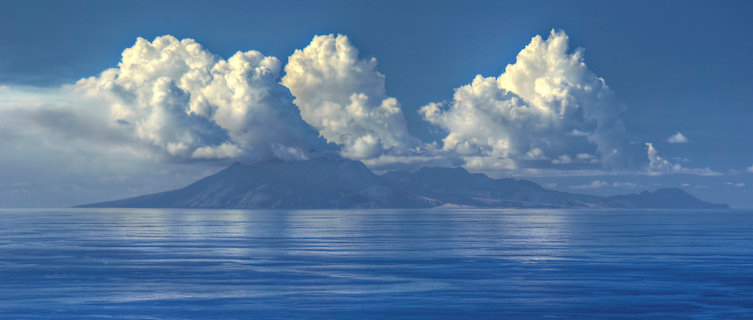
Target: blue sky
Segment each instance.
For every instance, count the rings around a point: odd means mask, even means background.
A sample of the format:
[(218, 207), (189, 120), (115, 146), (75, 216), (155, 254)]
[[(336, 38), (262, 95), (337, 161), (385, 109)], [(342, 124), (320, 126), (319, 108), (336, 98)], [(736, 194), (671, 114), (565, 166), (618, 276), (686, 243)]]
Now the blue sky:
[[(0, 130), (0, 180), (7, 181), (0, 191), (0, 206), (56, 206), (103, 200), (176, 187), (215, 170), (235, 158), (249, 159), (245, 143), (261, 137), (275, 139), (274, 146), (316, 148), (305, 131), (311, 129), (298, 118), (283, 123), (296, 133), (282, 137), (259, 129), (228, 129), (231, 124), (204, 123), (202, 119), (163, 122), (158, 133), (185, 134), (182, 128), (167, 128), (166, 123), (219, 132), (199, 137), (206, 145), (189, 146), (203, 152), (225, 152), (212, 161), (196, 161), (162, 150), (152, 152), (160, 142), (151, 135), (119, 136), (122, 132), (97, 127), (97, 118), (81, 110), (112, 108), (112, 97), (81, 101), (82, 84), (70, 94), (77, 81), (118, 66), (123, 51), (141, 37), (151, 42), (162, 35), (194, 39), (207, 52), (223, 60), (250, 49), (279, 60), (277, 74), (261, 83), (272, 92), (280, 92), (281, 102), (267, 107), (288, 110), (275, 117), (290, 118), (288, 109), (303, 112), (305, 122), (343, 153), (381, 171), (399, 166), (384, 163), (388, 157), (435, 159), (418, 165), (459, 165), (495, 176), (523, 176), (560, 190), (601, 194), (627, 193), (667, 186), (682, 187), (702, 199), (728, 203), (738, 207), (753, 207), (752, 192), (753, 126), (753, 44), (746, 40), (753, 27), (751, 2), (676, 2), (548, 1), (536, 2), (470, 1), (442, 1), (222, 2), (149, 1), (113, 2), (4, 1), (0, 13), (0, 86), (0, 112), (4, 112)], [(468, 116), (448, 109), (462, 104), (453, 98), (456, 89), (471, 83), (476, 75), (499, 77), (536, 35), (549, 40), (552, 29), (566, 34), (569, 56), (581, 47), (588, 72), (603, 79), (609, 89), (611, 114), (597, 120), (617, 118), (625, 129), (608, 135), (629, 149), (620, 157), (635, 159), (630, 165), (608, 166), (603, 144), (584, 144), (571, 139), (560, 144), (573, 152), (542, 148), (544, 155), (531, 162), (492, 145), (483, 145), (483, 158), (460, 147), (480, 135), (446, 119)], [(322, 110), (321, 87), (306, 86), (286, 69), (290, 55), (314, 44), (314, 35), (347, 34), (347, 48), (357, 49), (360, 64), (342, 66), (365, 69), (373, 73), (348, 73), (358, 88), (371, 92), (363, 108), (377, 108), (391, 97), (398, 103), (400, 114), (381, 114), (342, 130), (327, 126), (313, 115)], [(499, 128), (489, 131), (514, 136), (524, 133), (535, 137), (523, 142), (531, 150), (558, 133), (551, 128), (534, 132), (524, 128), (537, 120), (518, 130)], [(576, 154), (600, 160), (582, 168), (557, 160), (565, 154), (574, 159)], [(432, 102), (443, 103), (443, 118), (429, 119), (419, 111)], [(652, 171), (645, 144), (650, 142), (669, 166), (657, 161)], [(130, 160), (100, 150), (120, 148), (141, 156)], [(443, 143), (452, 131), (464, 139), (451, 151)], [(392, 136), (369, 126), (378, 120), (394, 127)], [(302, 53), (300, 77), (316, 70)], [(688, 140), (684, 143), (670, 143), (667, 138), (679, 132)], [(382, 87), (362, 87), (377, 80), (376, 71), (384, 75)], [(354, 92), (337, 92), (330, 95), (348, 97)], [(574, 94), (574, 104), (589, 104)], [(277, 86), (289, 74), (287, 86)], [(347, 133), (360, 132), (360, 141)], [(370, 58), (377, 59), (376, 65), (367, 65)], [(589, 123), (574, 123), (585, 129)], [(471, 158), (484, 163), (472, 165)]]

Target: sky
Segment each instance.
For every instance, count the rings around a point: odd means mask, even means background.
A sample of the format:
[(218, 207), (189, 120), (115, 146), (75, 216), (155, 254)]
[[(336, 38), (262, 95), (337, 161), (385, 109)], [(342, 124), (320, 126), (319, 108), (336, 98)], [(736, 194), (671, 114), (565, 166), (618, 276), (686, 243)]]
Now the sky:
[(679, 187), (704, 200), (727, 203), (734, 207), (753, 208), (753, 43), (748, 41), (753, 3), (746, 1), (711, 2), (691, 1), (517, 1), (221, 1), (3, 1), (0, 5), (0, 207), (57, 207), (122, 198), (181, 187), (238, 160), (249, 163), (275, 158), (298, 162), (330, 151), (364, 163), (377, 173), (431, 166), (459, 166), (494, 177), (523, 177), (557, 190), (603, 195), (633, 193), (665, 187)]

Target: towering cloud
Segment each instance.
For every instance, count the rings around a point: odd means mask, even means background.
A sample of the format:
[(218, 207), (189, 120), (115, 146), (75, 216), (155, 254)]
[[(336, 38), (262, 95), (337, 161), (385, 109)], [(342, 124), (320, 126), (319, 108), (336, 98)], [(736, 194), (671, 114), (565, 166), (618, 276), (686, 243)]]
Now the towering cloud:
[(353, 47), (345, 35), (331, 35), (315, 36), (310, 44), (302, 50), (296, 50), (289, 58), (281, 84), (287, 87), (295, 98), (293, 102), (300, 110), (301, 117), (310, 125), (317, 129), (327, 141), (342, 146), (342, 155), (352, 159), (367, 159), (376, 157), (385, 152), (398, 152), (415, 146), (419, 142), (408, 133), (405, 119), (398, 101), (394, 98), (385, 95), (385, 76), (378, 72), (376, 59), (363, 59), (359, 58), (357, 49)]
[(484, 77), (479, 75), (469, 84), (456, 89), (453, 99), (448, 103), (432, 103), (421, 108), (420, 112), (426, 120), (449, 132), (443, 140), (443, 149), (463, 156), (468, 167), (480, 170), (498, 168), (545, 167), (553, 166), (559, 168), (592, 168), (616, 165), (617, 159), (624, 158), (625, 133), (619, 116), (623, 108), (603, 80), (590, 71), (583, 61), (583, 50), (579, 49), (568, 54), (568, 38), (565, 33), (552, 31), (547, 40), (537, 36), (519, 53), (515, 63), (507, 66), (504, 73), (497, 77)]
[[(214, 55), (192, 39), (179, 40), (168, 35), (150, 41), (139, 38), (133, 46), (124, 50), (118, 66), (60, 89), (28, 90), (0, 86), (0, 124), (0, 143), (20, 136), (63, 137), (87, 150), (112, 150), (145, 158), (157, 158), (175, 163), (212, 159), (238, 159), (255, 160), (273, 157), (288, 159), (307, 159), (311, 152), (338, 145), (343, 156), (362, 161), (376, 170), (403, 169), (407, 167), (461, 165), (474, 171), (545, 168), (551, 170), (604, 169), (637, 155), (644, 166), (647, 159), (641, 145), (629, 144), (619, 116), (623, 109), (603, 80), (590, 71), (583, 61), (583, 50), (568, 51), (568, 39), (564, 32), (552, 32), (546, 40), (536, 35), (499, 77), (476, 76), (470, 84), (457, 88), (451, 102), (426, 104), (420, 111), (425, 120), (448, 132), (441, 143), (423, 143), (409, 134), (400, 103), (385, 93), (385, 76), (378, 72), (376, 58), (362, 58), (345, 35), (315, 36), (307, 47), (292, 53), (281, 77), (282, 65), (279, 60), (256, 51), (238, 52), (226, 60)], [(707, 173), (711, 171), (684, 168), (660, 157), (653, 145), (648, 144), (648, 171), (652, 173)], [(684, 135), (678, 133), (669, 138), (669, 142), (688, 141)]]
[[(0, 85), (0, 181), (0, 204), (68, 205), (123, 196), (124, 188), (131, 196), (177, 187), (209, 173), (233, 159), (250, 161), (268, 158), (307, 159), (320, 150), (338, 147), (344, 157), (360, 160), (374, 170), (410, 169), (422, 166), (458, 166), (495, 175), (524, 174), (569, 175), (579, 168), (596, 174), (620, 166), (614, 173), (719, 175), (713, 170), (688, 168), (663, 158), (651, 143), (629, 143), (619, 116), (624, 109), (604, 82), (585, 65), (581, 48), (569, 53), (566, 33), (553, 31), (546, 39), (536, 35), (498, 77), (477, 76), (468, 84), (456, 89), (450, 101), (425, 105), (419, 111), (425, 120), (447, 133), (440, 142), (423, 142), (410, 135), (400, 103), (385, 92), (385, 76), (378, 72), (375, 58), (362, 58), (345, 35), (317, 35), (304, 49), (294, 51), (284, 69), (279, 59), (254, 51), (238, 52), (226, 59), (216, 56), (192, 39), (179, 40), (169, 35), (150, 40), (139, 38), (133, 46), (124, 50), (120, 64), (97, 75), (59, 88), (35, 88)], [(665, 139), (669, 143), (686, 143), (689, 139), (679, 132)], [(596, 179), (591, 184), (572, 188), (599, 188), (608, 184)], [(50, 202), (39, 202), (40, 193)], [(753, 165), (745, 170), (753, 173)]]
[(306, 125), (301, 121), (286, 92), (278, 83), (281, 64), (277, 58), (265, 56), (257, 51), (238, 52), (227, 60), (217, 57), (191, 39), (178, 40), (170, 35), (156, 38), (152, 43), (140, 37), (133, 47), (124, 50), (118, 67), (106, 70), (98, 76), (80, 80), (72, 87), (76, 92), (84, 94), (89, 100), (100, 103), (109, 109), (109, 122), (121, 133), (132, 136), (171, 158), (186, 159), (265, 157), (278, 153), (283, 157), (305, 157), (304, 149), (315, 142)]

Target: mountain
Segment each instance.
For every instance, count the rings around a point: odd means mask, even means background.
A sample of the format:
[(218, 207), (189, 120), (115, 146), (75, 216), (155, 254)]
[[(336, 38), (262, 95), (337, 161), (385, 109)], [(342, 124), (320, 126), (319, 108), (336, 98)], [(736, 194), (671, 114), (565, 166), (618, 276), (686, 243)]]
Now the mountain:
[(678, 188), (664, 188), (651, 192), (645, 191), (639, 194), (619, 195), (606, 198), (625, 208), (669, 208), (676, 209), (680, 208), (689, 209), (723, 209), (730, 208), (725, 204), (717, 204), (705, 202), (697, 198)]
[(405, 172), (391, 172), (381, 176), (394, 188), (404, 193), (413, 193), (425, 199), (449, 206), (485, 207), (494, 208), (504, 207), (549, 208), (594, 207), (611, 207), (615, 204), (606, 199), (601, 197), (568, 193), (545, 189), (538, 184), (527, 180), (509, 179), (492, 179), (482, 174), (472, 174), (462, 168), (423, 168), (413, 173)]
[(546, 189), (531, 181), (515, 179), (492, 179), (482, 174), (473, 174), (461, 168), (422, 168), (415, 172), (390, 172), (381, 176), (376, 175), (360, 162), (331, 156), (304, 161), (291, 161), (273, 160), (247, 165), (237, 162), (215, 174), (202, 179), (184, 188), (160, 193), (113, 201), (84, 205), (80, 207), (176, 208), (279, 208), (302, 209), (353, 208), (419, 208), (442, 207), (509, 208), (722, 208), (727, 206), (704, 202), (678, 189), (664, 189), (639, 194), (605, 197), (569, 193)]
[(202, 179), (182, 189), (120, 200), (86, 205), (81, 207), (201, 208), (377, 208), (400, 207), (408, 208), (427, 207), (432, 206), (409, 195), (396, 193), (360, 162), (337, 158), (319, 158), (306, 161), (290, 161), (272, 160), (251, 165), (245, 165), (238, 162), (215, 174)]

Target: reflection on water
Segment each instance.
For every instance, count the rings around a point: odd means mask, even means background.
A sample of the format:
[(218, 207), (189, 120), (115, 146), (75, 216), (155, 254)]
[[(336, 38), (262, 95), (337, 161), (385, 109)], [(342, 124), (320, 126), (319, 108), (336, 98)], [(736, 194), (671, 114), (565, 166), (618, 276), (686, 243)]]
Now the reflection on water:
[(753, 211), (615, 211), (495, 210), (337, 210), (291, 211), (107, 209), (23, 210), (1, 209), (0, 214), (0, 318), (102, 318), (134, 319), (361, 318), (589, 318), (746, 318), (753, 312)]

